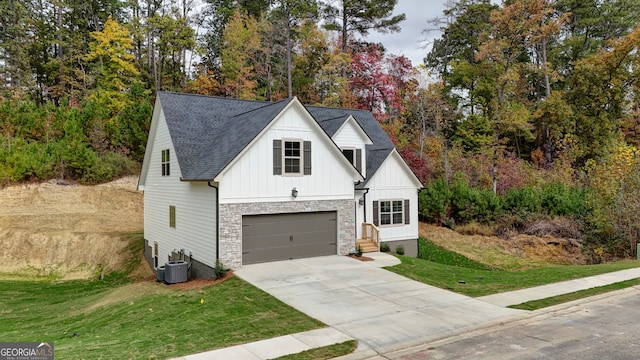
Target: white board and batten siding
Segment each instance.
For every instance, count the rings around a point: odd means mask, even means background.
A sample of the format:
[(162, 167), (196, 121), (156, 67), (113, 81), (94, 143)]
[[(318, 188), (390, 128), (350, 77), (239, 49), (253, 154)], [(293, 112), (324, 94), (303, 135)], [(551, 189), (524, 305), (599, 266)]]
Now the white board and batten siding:
[[(145, 237), (152, 248), (155, 241), (159, 244), (158, 263), (159, 267), (168, 260), (168, 255), (173, 251), (184, 249), (186, 254), (193, 253), (194, 259), (210, 266), (215, 266), (216, 250), (216, 189), (209, 187), (206, 182), (184, 182), (180, 181), (181, 174), (176, 153), (173, 147), (163, 113), (157, 117), (156, 132), (144, 186), (144, 221)], [(163, 149), (170, 149), (170, 176), (162, 176), (161, 160)], [(172, 204), (176, 209), (176, 228), (169, 227), (169, 209)]]
[[(302, 106), (294, 103), (282, 112), (223, 172), (218, 178), (220, 185), (220, 203), (272, 202), (292, 201), (291, 190), (295, 187), (298, 192), (297, 201), (354, 199), (354, 177), (355, 171), (334, 144), (319, 127)], [(290, 140), (311, 141), (311, 175), (273, 175), (273, 139), (278, 140)]]
[[(379, 226), (381, 241), (409, 240), (418, 238), (418, 189), (422, 186), (403, 161), (397, 151), (393, 150), (374, 175), (367, 183), (367, 187), (370, 189), (367, 195), (367, 212), (366, 217), (368, 222), (373, 222), (373, 201), (398, 200), (409, 200), (410, 213), (409, 224)], [(360, 236), (361, 229), (358, 229), (358, 236)]]
[(341, 127), (336, 132), (331, 139), (336, 143), (336, 145), (342, 149), (361, 149), (361, 162), (362, 166), (361, 173), (366, 179), (366, 156), (365, 145), (369, 145), (373, 143), (366, 134), (353, 118), (349, 117)]

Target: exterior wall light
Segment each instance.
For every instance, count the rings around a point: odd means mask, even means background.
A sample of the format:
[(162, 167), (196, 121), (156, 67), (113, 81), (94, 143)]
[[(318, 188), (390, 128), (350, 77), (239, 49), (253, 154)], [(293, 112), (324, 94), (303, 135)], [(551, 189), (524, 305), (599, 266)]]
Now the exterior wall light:
[(364, 198), (362, 197), (360, 198), (359, 198), (358, 202), (360, 206), (364, 205)]
[(294, 198), (296, 198), (298, 195), (298, 190), (294, 187), (291, 192), (291, 196)]

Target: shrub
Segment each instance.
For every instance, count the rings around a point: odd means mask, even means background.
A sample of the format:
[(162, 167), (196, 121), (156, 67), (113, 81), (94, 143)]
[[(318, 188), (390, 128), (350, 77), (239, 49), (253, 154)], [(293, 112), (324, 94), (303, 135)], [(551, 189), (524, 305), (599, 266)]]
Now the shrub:
[(383, 243), (380, 244), (380, 251), (383, 252), (388, 252), (390, 251), (390, 247), (388, 243), (383, 242)]
[(514, 213), (539, 213), (542, 209), (542, 201), (540, 192), (533, 188), (529, 187), (524, 187), (517, 189), (511, 189), (507, 191), (503, 197), (503, 206), (504, 210)]
[(216, 261), (215, 265), (213, 269), (215, 279), (219, 279), (223, 277), (228, 270), (228, 269), (225, 268), (222, 263), (219, 259), (216, 259)]
[(397, 245), (395, 249), (395, 252), (399, 255), (403, 255), (405, 254), (405, 250), (403, 245)]
[(565, 185), (558, 183), (554, 183), (546, 186), (542, 188), (541, 201), (541, 206), (549, 215), (556, 216), (567, 216), (583, 214), (586, 210), (586, 191), (580, 188)]
[(446, 219), (447, 211), (449, 207), (451, 193), (448, 185), (444, 179), (438, 179), (428, 184), (419, 194), (419, 205), (420, 209), (419, 213), (423, 220), (431, 223), (438, 224), (442, 223)]
[(474, 221), (485, 224), (492, 224), (502, 211), (501, 199), (488, 189), (475, 188), (471, 188), (465, 180), (457, 180), (452, 184), (451, 193), (452, 214), (458, 224), (465, 224)]

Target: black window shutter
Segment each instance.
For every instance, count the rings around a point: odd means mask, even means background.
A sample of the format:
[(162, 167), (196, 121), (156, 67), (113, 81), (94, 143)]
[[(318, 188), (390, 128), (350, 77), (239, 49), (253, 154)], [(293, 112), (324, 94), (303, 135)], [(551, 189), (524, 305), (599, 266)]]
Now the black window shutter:
[(362, 150), (360, 149), (356, 149), (355, 159), (356, 169), (360, 172), (362, 173)]
[(410, 201), (409, 199), (405, 199), (404, 202), (404, 220), (405, 224), (410, 224)]
[(378, 201), (373, 201), (373, 222), (375, 226), (379, 226), (379, 208)]
[(303, 146), (304, 157), (303, 160), (304, 165), (304, 170), (303, 174), (306, 175), (311, 175), (311, 141), (304, 141)]
[(282, 141), (280, 140), (274, 139), (273, 142), (273, 175), (282, 175)]

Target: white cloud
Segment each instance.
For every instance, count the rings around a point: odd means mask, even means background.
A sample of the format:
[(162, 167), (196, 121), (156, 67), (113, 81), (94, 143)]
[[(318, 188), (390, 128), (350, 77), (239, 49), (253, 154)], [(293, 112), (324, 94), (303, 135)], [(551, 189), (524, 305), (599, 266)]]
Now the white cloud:
[(370, 42), (382, 43), (386, 49), (388, 54), (402, 55), (410, 59), (414, 67), (421, 64), (429, 51), (431, 45), (431, 41), (441, 35), (438, 31), (432, 31), (428, 33), (422, 33), (425, 29), (434, 27), (427, 20), (443, 15), (444, 5), (444, 0), (398, 0), (394, 13), (397, 14), (404, 13), (406, 16), (406, 20), (400, 23), (401, 30), (399, 33), (383, 34), (374, 31), (370, 32), (366, 39)]

